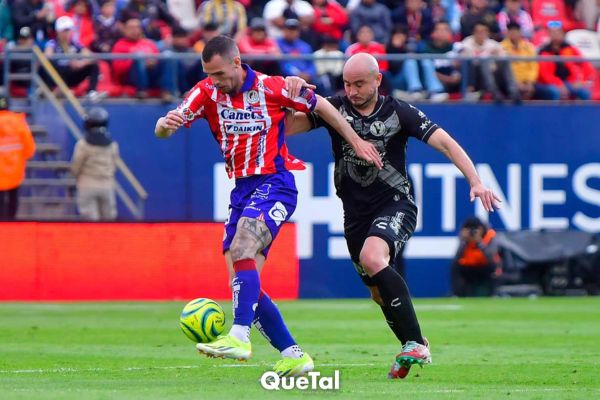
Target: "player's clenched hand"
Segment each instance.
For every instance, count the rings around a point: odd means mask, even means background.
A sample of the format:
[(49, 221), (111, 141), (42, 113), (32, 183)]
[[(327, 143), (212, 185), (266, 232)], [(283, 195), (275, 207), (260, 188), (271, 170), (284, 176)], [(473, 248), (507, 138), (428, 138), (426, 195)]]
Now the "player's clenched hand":
[(355, 150), (357, 156), (362, 159), (374, 165), (378, 169), (383, 169), (383, 163), (381, 159), (381, 156), (373, 144), (360, 138), (357, 139), (353, 145), (353, 149)]
[(288, 93), (288, 98), (292, 99), (296, 98), (300, 93), (301, 89), (304, 87), (314, 90), (316, 89), (316, 86), (308, 83), (303, 79), (299, 77), (295, 76), (289, 76), (285, 78), (285, 88)]
[(485, 210), (489, 212), (494, 212), (494, 209), (498, 209), (501, 201), (495, 193), (490, 189), (485, 186), (481, 183), (476, 183), (478, 184), (473, 185), (470, 192), (470, 200), (471, 202), (475, 201), (475, 198), (479, 197)]
[(162, 137), (167, 137), (174, 133), (175, 131), (183, 125), (185, 121), (183, 117), (178, 110), (172, 110), (167, 113), (166, 117), (160, 118), (157, 124), (155, 132), (157, 136)]

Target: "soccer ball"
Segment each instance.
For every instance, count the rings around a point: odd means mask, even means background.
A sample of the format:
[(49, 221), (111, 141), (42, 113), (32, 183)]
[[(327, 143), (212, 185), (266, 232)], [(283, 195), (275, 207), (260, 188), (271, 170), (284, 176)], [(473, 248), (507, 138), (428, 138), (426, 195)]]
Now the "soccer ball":
[(198, 298), (191, 301), (184, 307), (180, 316), (180, 327), (186, 336), (195, 343), (206, 343), (214, 341), (224, 330), (225, 320), (225, 314), (220, 305), (211, 299), (203, 298)]

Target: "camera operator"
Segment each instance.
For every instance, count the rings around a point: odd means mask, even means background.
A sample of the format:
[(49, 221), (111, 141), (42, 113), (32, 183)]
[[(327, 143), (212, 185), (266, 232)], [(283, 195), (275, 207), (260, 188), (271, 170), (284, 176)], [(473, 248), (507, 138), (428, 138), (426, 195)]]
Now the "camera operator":
[(459, 232), (460, 244), (451, 266), (452, 284), (453, 294), (460, 297), (471, 296), (479, 297), (492, 295), (494, 291), (494, 278), (500, 274), (500, 260), (497, 247), (494, 240), (496, 233), (493, 229), (474, 216), (464, 221)]

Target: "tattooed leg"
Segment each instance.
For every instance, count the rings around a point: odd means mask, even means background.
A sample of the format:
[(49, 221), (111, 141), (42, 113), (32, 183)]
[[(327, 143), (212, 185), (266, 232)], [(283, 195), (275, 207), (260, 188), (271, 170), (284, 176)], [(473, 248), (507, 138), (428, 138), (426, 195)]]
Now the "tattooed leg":
[(232, 242), (230, 250), (233, 263), (239, 260), (248, 259), (255, 259), (257, 254), (271, 243), (272, 239), (271, 234), (266, 224), (262, 221), (246, 217), (241, 217), (237, 225), (237, 230)]

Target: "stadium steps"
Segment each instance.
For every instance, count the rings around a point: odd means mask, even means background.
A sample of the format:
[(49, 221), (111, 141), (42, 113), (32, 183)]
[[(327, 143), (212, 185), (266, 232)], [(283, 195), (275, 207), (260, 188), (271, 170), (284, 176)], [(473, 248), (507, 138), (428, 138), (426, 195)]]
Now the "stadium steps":
[(47, 155), (57, 155), (62, 149), (60, 145), (52, 143), (36, 143), (36, 151), (38, 154)]
[(58, 172), (68, 172), (70, 169), (70, 163), (66, 161), (31, 161), (27, 163), (27, 168), (30, 170), (50, 170)]
[(35, 197), (25, 197), (20, 200), (22, 204), (33, 204), (56, 205), (68, 205), (75, 204), (76, 201), (75, 198), (69, 197), (54, 197), (50, 196), (44, 197)]
[(29, 178), (24, 180), (21, 187), (65, 187), (63, 188), (75, 187), (75, 178), (50, 178), (46, 179), (42, 178)]
[(17, 216), (18, 220), (53, 221), (51, 220), (70, 221), (79, 219), (76, 208), (75, 191), (76, 180), (70, 175), (70, 162), (59, 159), (63, 151), (61, 146), (55, 143), (48, 142), (48, 130), (43, 126), (33, 124), (29, 126), (36, 143), (36, 152), (33, 159), (28, 161), (26, 169), (26, 178), (22, 183), (19, 193), (19, 208)]
[(34, 138), (36, 141), (44, 139), (46, 139), (48, 133), (45, 127), (38, 125), (30, 125), (30, 129)]

